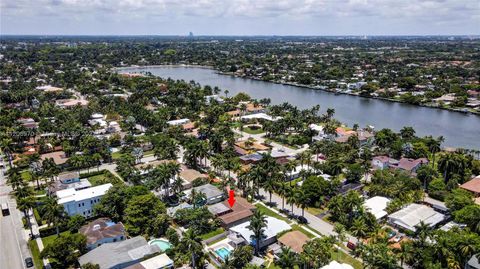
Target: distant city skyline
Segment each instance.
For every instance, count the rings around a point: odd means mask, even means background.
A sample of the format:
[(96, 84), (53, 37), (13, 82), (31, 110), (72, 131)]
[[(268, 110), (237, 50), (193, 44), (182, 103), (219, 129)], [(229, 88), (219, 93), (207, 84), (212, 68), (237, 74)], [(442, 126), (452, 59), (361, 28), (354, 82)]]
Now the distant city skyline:
[(199, 1), (185, 0), (0, 0), (0, 34), (65, 35), (189, 35), (190, 31), (196, 36), (207, 35), (368, 35), (480, 35), (480, 0), (404, 0), (400, 1), (388, 0), (281, 0), (274, 1), (258, 0), (205, 0)]

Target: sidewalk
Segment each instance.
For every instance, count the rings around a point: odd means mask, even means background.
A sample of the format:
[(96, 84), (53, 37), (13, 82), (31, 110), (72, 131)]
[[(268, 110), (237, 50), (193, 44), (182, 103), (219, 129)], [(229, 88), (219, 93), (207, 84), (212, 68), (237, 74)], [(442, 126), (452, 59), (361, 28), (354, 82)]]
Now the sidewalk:
[[(36, 220), (33, 213), (33, 210), (29, 210), (29, 212), (28, 212), (31, 225), (32, 225), (33, 238), (35, 238), (35, 240), (38, 246), (39, 251), (41, 252), (44, 248), (43, 242), (40, 236), (40, 232), (39, 231), (40, 229)], [(48, 259), (43, 259), (43, 263), (45, 267), (46, 268), (50, 268), (50, 265)], [(29, 232), (30, 234), (30, 230), (26, 230), (28, 235)]]

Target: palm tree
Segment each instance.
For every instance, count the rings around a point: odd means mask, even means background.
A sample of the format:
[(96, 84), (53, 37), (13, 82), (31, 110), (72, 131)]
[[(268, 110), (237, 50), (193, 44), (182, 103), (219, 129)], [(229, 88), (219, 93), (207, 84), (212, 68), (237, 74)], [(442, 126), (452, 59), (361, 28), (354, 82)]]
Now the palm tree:
[(269, 202), (271, 205), (272, 201), (272, 193), (276, 190), (277, 186), (277, 182), (275, 178), (271, 177), (270, 177), (264, 182), (263, 187), (269, 194)]
[(13, 167), (12, 161), (14, 159), (12, 158), (13, 146), (13, 140), (10, 138), (5, 138), (0, 141), (0, 147), (6, 155), (8, 159), (10, 169), (11, 168)]
[(35, 198), (32, 196), (27, 196), (29, 197), (25, 197), (18, 200), (17, 207), (19, 210), (23, 211), (24, 214), (27, 221), (27, 224), (30, 230), (30, 233), (32, 237), (33, 235), (33, 231), (32, 226), (30, 221), (29, 210), (33, 207), (35, 206), (36, 202), (35, 203)]
[(203, 247), (201, 243), (201, 239), (198, 236), (193, 230), (194, 229), (189, 229), (184, 234), (183, 238), (181, 239), (180, 244), (185, 249), (191, 254), (191, 260), (192, 268), (197, 268), (196, 263), (197, 260), (203, 251)]
[(17, 188), (15, 192), (15, 196), (17, 200), (31, 196), (35, 195), (34, 194), (33, 188), (29, 186), (30, 185), (24, 183)]
[(49, 197), (46, 201), (42, 208), (42, 209), (44, 213), (44, 219), (48, 222), (48, 226), (53, 225), (55, 226), (56, 230), (56, 235), (59, 236), (59, 226), (65, 216), (65, 213), (63, 205), (59, 205), (56, 199), (54, 198)]
[(288, 269), (294, 269), (295, 267), (298, 263), (298, 258), (296, 253), (292, 251), (289, 247), (282, 247), (281, 250), (278, 261), (274, 263), (281, 268)]
[(302, 209), (302, 217), (304, 217), (304, 211), (306, 207), (307, 207), (309, 203), (309, 199), (305, 192), (301, 189), (297, 189), (294, 194), (295, 198), (295, 204)]
[(93, 164), (97, 167), (97, 171), (99, 171), (99, 169), (101, 162), (102, 158), (100, 154), (98, 153), (96, 153), (92, 155), (91, 160)]
[(256, 240), (255, 241), (255, 253), (258, 254), (262, 240), (265, 235), (264, 230), (267, 226), (266, 217), (263, 212), (257, 210), (253, 215), (247, 228), (253, 232), (252, 239)]
[(352, 235), (361, 239), (366, 238), (367, 234), (367, 227), (364, 220), (362, 218), (358, 218), (354, 220), (350, 229)]
[(283, 183), (279, 183), (276, 190), (279, 195), (281, 196), (282, 200), (282, 211), (285, 207), (285, 196), (287, 195), (288, 187)]
[(441, 136), (436, 139), (429, 137), (426, 141), (427, 146), (432, 155), (432, 164), (433, 168), (435, 164), (435, 157), (437, 152), (440, 152), (441, 148), (441, 143), (445, 141), (444, 140), (443, 136)]
[(17, 172), (13, 172), (8, 176), (7, 183), (14, 189), (12, 190), (16, 190), (24, 184), (24, 181), (21, 175)]
[(292, 215), (294, 211), (294, 204), (295, 206), (297, 197), (295, 195), (295, 191), (293, 187), (290, 187), (286, 189), (286, 202), (291, 205), (291, 211)]
[(410, 263), (412, 257), (413, 247), (412, 249), (412, 244), (408, 242), (402, 242), (400, 245), (399, 255), (401, 267), (403, 267), (404, 263)]
[(421, 246), (425, 246), (427, 240), (431, 233), (432, 229), (430, 226), (422, 221), (415, 227), (416, 229), (415, 233), (418, 239)]

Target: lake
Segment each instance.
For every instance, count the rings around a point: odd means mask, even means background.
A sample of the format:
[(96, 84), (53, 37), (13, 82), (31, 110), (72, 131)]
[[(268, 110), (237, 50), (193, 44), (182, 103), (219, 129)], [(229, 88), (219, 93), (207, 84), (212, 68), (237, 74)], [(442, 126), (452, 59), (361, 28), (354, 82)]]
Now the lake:
[(255, 99), (270, 98), (273, 104), (288, 102), (303, 109), (318, 105), (320, 105), (322, 111), (331, 108), (335, 109), (335, 118), (351, 126), (356, 123), (362, 127), (373, 125), (375, 129), (388, 128), (398, 131), (404, 126), (412, 126), (420, 136), (428, 135), (437, 136), (444, 136), (445, 140), (444, 146), (480, 149), (480, 116), (432, 108), (422, 107), (406, 104), (334, 93), (294, 86), (278, 84), (250, 79), (218, 74), (215, 70), (198, 67), (170, 66), (157, 66), (153, 67), (130, 68), (119, 71), (132, 73), (149, 72), (157, 76), (188, 81), (194, 80), (202, 85), (218, 86), (222, 90), (229, 89), (229, 97), (243, 91)]

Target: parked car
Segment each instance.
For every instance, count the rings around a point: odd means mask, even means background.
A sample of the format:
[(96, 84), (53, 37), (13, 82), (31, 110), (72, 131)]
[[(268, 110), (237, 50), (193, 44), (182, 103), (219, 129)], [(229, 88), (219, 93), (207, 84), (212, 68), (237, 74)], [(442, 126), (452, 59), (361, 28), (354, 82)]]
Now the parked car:
[(356, 246), (356, 244), (350, 241), (347, 242), (347, 247), (352, 250), (355, 250)]
[(29, 257), (25, 259), (25, 264), (27, 268), (33, 267), (34, 266), (33, 261), (34, 260), (30, 257)]
[(396, 235), (393, 239), (394, 242), (396, 243), (400, 242), (403, 238), (403, 236), (401, 235)]
[(304, 217), (303, 216), (299, 216), (298, 215), (297, 220), (300, 224), (308, 224), (308, 220)]

